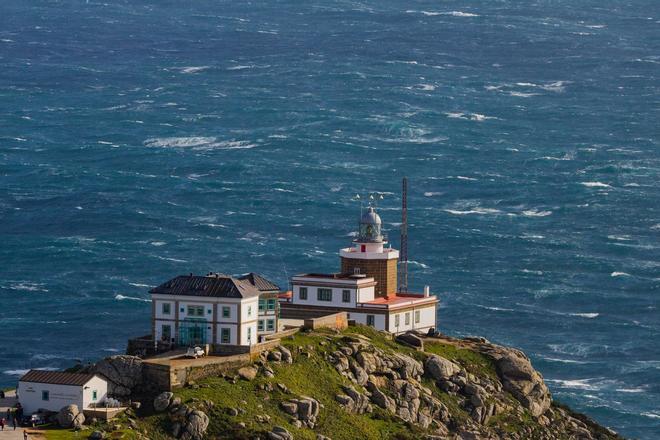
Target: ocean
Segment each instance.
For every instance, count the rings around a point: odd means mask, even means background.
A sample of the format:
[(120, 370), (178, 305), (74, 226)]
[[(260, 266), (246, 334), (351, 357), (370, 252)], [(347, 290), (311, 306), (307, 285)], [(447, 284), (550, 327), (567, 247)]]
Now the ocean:
[(260, 272), (286, 288), (289, 276), (298, 272), (338, 270), (338, 248), (349, 245), (361, 210), (355, 195), (383, 194), (377, 205), (394, 246), (398, 247), (401, 177), (409, 177), (409, 243), (411, 287), (420, 291), (427, 283), (439, 298), (438, 329), (453, 336), (477, 335), (523, 349), (544, 376), (556, 399), (629, 437), (660, 438), (660, 97), (660, 4), (655, 0), (616, 1), (590, 0), (474, 0), (288, 1), (2, 0), (0, 9), (0, 386), (10, 386), (28, 368), (61, 368), (125, 351), (126, 339), (150, 332), (149, 288), (180, 274)]

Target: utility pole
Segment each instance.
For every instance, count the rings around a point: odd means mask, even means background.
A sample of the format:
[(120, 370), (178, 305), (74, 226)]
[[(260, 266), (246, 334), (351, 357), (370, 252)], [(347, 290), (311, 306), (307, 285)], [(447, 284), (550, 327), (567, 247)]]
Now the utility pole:
[(408, 234), (407, 197), (407, 185), (408, 187), (407, 177), (403, 177), (402, 184), (402, 221), (401, 226), (400, 249), (400, 257), (399, 261), (400, 271), (399, 292), (404, 293), (408, 291)]

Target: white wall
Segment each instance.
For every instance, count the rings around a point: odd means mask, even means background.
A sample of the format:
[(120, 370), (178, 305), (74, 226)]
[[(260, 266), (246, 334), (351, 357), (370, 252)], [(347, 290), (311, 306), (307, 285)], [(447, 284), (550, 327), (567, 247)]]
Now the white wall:
[(223, 324), (217, 324), (217, 339), (214, 343), (221, 344), (221, 328), (225, 328), (230, 330), (230, 340), (229, 344), (235, 345), (237, 344), (238, 328), (237, 324), (229, 324), (225, 323)]
[[(241, 338), (238, 345), (254, 345), (258, 342), (257, 323), (257, 319), (255, 316), (254, 321), (252, 321), (241, 325)], [(248, 342), (248, 327), (251, 333), (251, 337)]]
[[(389, 317), (389, 331), (393, 333), (399, 333), (416, 329), (427, 329), (430, 327), (435, 327), (435, 323), (436, 311), (435, 304), (430, 306), (417, 308), (403, 312), (391, 311)], [(415, 323), (415, 311), (420, 311), (420, 323)], [(406, 314), (409, 314), (410, 319), (408, 324), (406, 326)], [(396, 326), (396, 316), (399, 316), (399, 326)]]
[[(316, 286), (294, 285), (293, 288), (293, 302), (294, 304), (330, 307), (356, 307), (356, 289), (349, 287), (320, 287)], [(318, 301), (317, 290), (320, 288), (332, 289), (332, 301)], [(342, 302), (342, 290), (349, 290), (351, 293), (350, 302)], [(307, 300), (300, 299), (300, 287), (307, 287), (308, 294), (307, 295)]]
[[(25, 414), (29, 415), (36, 412), (41, 408), (51, 411), (59, 411), (61, 408), (70, 404), (75, 404), (80, 408), (84, 408), (83, 403), (83, 386), (60, 385), (26, 382), (19, 382), (18, 389), (19, 401), (23, 407)], [(49, 401), (42, 400), (42, 391), (49, 391)]]
[[(154, 300), (155, 306), (155, 319), (174, 319), (176, 311), (175, 310), (175, 302), (173, 301)], [(162, 313), (163, 303), (167, 303), (170, 304), (170, 313), (166, 314)]]
[[(208, 343), (221, 343), (221, 328), (228, 328), (230, 332), (230, 344), (247, 345), (247, 328), (251, 327), (252, 337), (250, 342), (254, 344), (258, 342), (257, 332), (258, 304), (258, 297), (245, 299), (235, 298), (206, 298), (202, 301), (185, 296), (168, 296), (165, 300), (157, 295), (151, 295), (155, 305), (154, 317), (155, 321), (155, 340), (161, 340), (163, 334), (162, 329), (164, 325), (170, 325), (172, 330), (172, 337), (177, 339), (175, 318), (176, 314), (175, 301), (178, 301), (178, 317), (180, 322), (188, 317), (188, 306), (204, 306), (204, 316), (190, 316), (190, 318), (203, 319), (208, 322), (207, 335)], [(163, 315), (162, 310), (162, 302), (171, 302), (171, 315)], [(227, 319), (221, 315), (223, 307), (230, 307), (230, 315)], [(216, 341), (212, 341), (214, 317), (217, 333)], [(238, 322), (243, 322), (241, 326), (241, 341), (238, 340)], [(217, 306), (217, 316), (213, 313)], [(248, 316), (249, 308), (252, 313)]]
[(369, 287), (361, 288), (359, 289), (358, 298), (359, 302), (369, 302), (374, 300), (375, 298), (375, 286), (371, 286)]
[[(360, 324), (367, 325), (367, 313), (356, 313), (350, 312), (348, 320), (355, 320), (356, 323)], [(378, 330), (385, 330), (386, 315), (378, 314), (373, 314), (374, 318), (374, 327)]]
[[(104, 401), (107, 396), (107, 382), (103, 379), (95, 375), (91, 380), (87, 382), (83, 388), (83, 409), (88, 408), (94, 404), (99, 404)], [(95, 401), (93, 398), (93, 393), (95, 390), (97, 393), (97, 397)]]
[[(179, 320), (182, 320), (186, 318), (205, 319), (208, 321), (212, 321), (213, 313), (213, 303), (197, 302), (193, 300), (189, 300), (187, 301), (179, 301)], [(204, 307), (204, 316), (188, 316), (188, 306), (200, 306)]]
[(155, 320), (155, 331), (156, 329), (155, 340), (158, 341), (162, 341), (163, 332), (162, 328), (166, 325), (169, 325), (171, 329), (171, 337), (175, 339), (177, 338), (175, 325), (175, 321), (167, 321)]

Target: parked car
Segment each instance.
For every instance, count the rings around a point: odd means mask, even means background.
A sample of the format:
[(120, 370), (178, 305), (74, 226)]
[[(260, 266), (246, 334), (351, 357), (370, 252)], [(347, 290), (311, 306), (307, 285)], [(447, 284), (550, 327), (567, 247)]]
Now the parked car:
[(42, 413), (35, 413), (35, 414), (24, 416), (21, 422), (21, 426), (31, 427), (35, 427), (39, 425), (43, 425), (48, 423), (48, 419), (46, 414)]
[(196, 347), (190, 347), (188, 348), (185, 356), (189, 358), (194, 358), (203, 357), (205, 354), (204, 350), (200, 347), (198, 346), (194, 346)]

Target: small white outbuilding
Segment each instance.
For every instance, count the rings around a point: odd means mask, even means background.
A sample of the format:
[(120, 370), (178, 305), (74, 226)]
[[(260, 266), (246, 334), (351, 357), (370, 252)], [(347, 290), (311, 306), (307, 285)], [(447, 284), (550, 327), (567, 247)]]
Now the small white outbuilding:
[(43, 409), (50, 411), (58, 411), (65, 406), (75, 404), (82, 411), (104, 401), (107, 395), (107, 381), (98, 374), (85, 374), (37, 370), (31, 370), (19, 379), (17, 391), (18, 400), (23, 408), (25, 414), (31, 414)]

